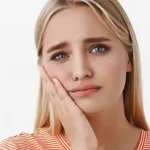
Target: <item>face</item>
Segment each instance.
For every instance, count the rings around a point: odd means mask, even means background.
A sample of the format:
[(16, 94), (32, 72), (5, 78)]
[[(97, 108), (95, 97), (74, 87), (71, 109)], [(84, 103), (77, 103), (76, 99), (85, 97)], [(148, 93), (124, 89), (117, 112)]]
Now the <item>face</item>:
[[(55, 77), (61, 82), (68, 93), (74, 102), (86, 113), (91, 113), (100, 111), (100, 110), (108, 108), (118, 102), (124, 88), (125, 83), (126, 79), (126, 73), (131, 71), (131, 66), (128, 62), (128, 56), (125, 47), (120, 40), (107, 30), (102, 24), (91, 8), (83, 6), (74, 6), (76, 7), (69, 8), (55, 14), (50, 20), (45, 32), (43, 40), (43, 58), (42, 62), (51, 78)], [(87, 86), (86, 88), (91, 88), (86, 91), (71, 92), (71, 90), (78, 87), (83, 87), (87, 85), (93, 85), (101, 88), (95, 89), (91, 86)]]

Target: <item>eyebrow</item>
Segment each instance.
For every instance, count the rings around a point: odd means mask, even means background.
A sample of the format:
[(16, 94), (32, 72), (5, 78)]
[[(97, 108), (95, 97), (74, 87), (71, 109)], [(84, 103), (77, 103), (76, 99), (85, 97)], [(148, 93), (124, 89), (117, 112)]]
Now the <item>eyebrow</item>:
[[(112, 41), (108, 38), (104, 37), (89, 37), (91, 38), (87, 38), (83, 40), (83, 41), (84, 44), (93, 43), (103, 42), (106, 41), (104, 42), (108, 41)], [(49, 47), (47, 51), (47, 53), (49, 53), (56, 50), (61, 49), (62, 49), (68, 46), (70, 44), (67, 42), (61, 42), (57, 44)]]

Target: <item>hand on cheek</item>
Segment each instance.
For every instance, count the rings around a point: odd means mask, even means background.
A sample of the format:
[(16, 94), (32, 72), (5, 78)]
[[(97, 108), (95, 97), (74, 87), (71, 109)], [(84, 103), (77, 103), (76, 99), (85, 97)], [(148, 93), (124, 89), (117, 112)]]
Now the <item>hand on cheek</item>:
[[(56, 78), (52, 79), (48, 76), (47, 72), (43, 66), (40, 70), (45, 83), (46, 89), (50, 97), (50, 100), (55, 107), (58, 114), (60, 120), (65, 130), (65, 132), (70, 141), (71, 145), (72, 148), (81, 147), (83, 148), (88, 147), (92, 148), (97, 146), (97, 140), (95, 134), (88, 121), (82, 110), (77, 106), (68, 94), (61, 83)], [(79, 133), (82, 133), (79, 138), (78, 132)], [(93, 142), (88, 142), (91, 141)]]

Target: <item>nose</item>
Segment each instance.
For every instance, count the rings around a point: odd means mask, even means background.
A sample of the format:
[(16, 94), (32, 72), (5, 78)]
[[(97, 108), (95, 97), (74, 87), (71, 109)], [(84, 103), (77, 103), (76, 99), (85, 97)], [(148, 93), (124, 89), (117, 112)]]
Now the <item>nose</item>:
[(78, 59), (75, 63), (74, 61), (73, 70), (73, 79), (74, 81), (83, 80), (85, 78), (91, 78), (93, 76), (93, 72), (91, 66), (90, 68), (90, 63), (84, 58), (80, 60), (79, 61), (79, 57)]

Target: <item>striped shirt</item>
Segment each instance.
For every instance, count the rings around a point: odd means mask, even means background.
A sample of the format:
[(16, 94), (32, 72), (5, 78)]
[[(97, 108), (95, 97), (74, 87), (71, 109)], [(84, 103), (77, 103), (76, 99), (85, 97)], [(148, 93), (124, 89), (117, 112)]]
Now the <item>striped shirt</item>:
[[(58, 136), (53, 136), (46, 132), (42, 130), (38, 130), (38, 131), (32, 134), (24, 133), (24, 132), (18, 135), (11, 137), (8, 138), (4, 140), (0, 143), (0, 150), (71, 150), (70, 145), (65, 138), (61, 132)], [(150, 132), (142, 130), (140, 139), (138, 143), (137, 148), (136, 150), (150, 150)]]

